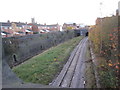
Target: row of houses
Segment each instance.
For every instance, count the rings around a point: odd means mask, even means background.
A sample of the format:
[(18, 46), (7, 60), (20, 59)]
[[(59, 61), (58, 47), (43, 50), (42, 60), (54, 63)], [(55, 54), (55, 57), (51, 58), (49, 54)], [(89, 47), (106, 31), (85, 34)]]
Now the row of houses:
[(9, 22), (0, 22), (0, 26), (1, 32), (2, 37), (6, 37), (17, 36), (21, 36), (25, 35), (32, 34), (44, 33), (54, 31), (59, 31), (60, 29), (60, 25), (58, 24), (49, 25), (43, 24), (45, 25), (41, 24), (33, 23), (27, 23), (17, 22), (13, 22), (7, 21)]
[(87, 28), (88, 30), (89, 26), (87, 25), (82, 24), (70, 23), (64, 23), (62, 27), (63, 30), (75, 30), (79, 29), (77, 30)]

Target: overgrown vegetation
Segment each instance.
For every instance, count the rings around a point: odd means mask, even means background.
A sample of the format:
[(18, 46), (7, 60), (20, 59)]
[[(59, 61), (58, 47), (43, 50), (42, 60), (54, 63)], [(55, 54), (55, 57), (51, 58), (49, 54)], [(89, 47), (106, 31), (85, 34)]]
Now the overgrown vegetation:
[(111, 69), (108, 65), (105, 58), (103, 57), (97, 56), (97, 65), (98, 63), (97, 69), (99, 72), (98, 73), (100, 76), (99, 75), (100, 79), (100, 83), (103, 89), (104, 88), (116, 88), (116, 86), (117, 88), (116, 83), (117, 85), (116, 80), (117, 82), (115, 74), (114, 69)]
[(94, 25), (90, 31), (89, 36), (89, 37), (93, 44), (94, 52), (100, 56), (100, 57), (104, 57), (103, 58), (98, 60), (101, 62), (105, 61), (104, 62), (101, 66), (101, 64), (99, 64), (99, 68), (100, 82), (102, 87), (109, 88), (114, 88), (119, 86), (120, 78), (119, 80), (120, 72), (120, 60), (117, 58), (120, 57), (120, 54), (118, 52), (118, 24), (120, 21), (118, 18), (118, 16), (113, 16), (111, 17), (106, 17), (102, 19), (99, 19), (99, 24), (98, 22), (95, 26)]
[(74, 38), (68, 41), (58, 45), (58, 46), (50, 48), (50, 49), (45, 51), (41, 54), (34, 57), (28, 60), (22, 64), (19, 65), (13, 68), (13, 70), (18, 76), (20, 78), (26, 82), (30, 82), (35, 83), (45, 84), (48, 85), (55, 77), (60, 71), (67, 60), (71, 52), (74, 48), (80, 41), (83, 37), (76, 37), (78, 38)]
[[(90, 47), (88, 45), (86, 55), (85, 68), (85, 82), (86, 80), (85, 88), (96, 88), (95, 74), (94, 73), (92, 60), (90, 54)], [(91, 84), (91, 82), (92, 82), (92, 83)]]

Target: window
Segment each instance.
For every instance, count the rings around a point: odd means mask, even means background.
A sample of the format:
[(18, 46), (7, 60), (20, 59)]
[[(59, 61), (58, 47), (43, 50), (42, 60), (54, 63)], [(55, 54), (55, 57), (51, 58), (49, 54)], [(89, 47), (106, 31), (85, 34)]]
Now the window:
[(4, 29), (8, 29), (8, 27), (4, 27)]
[(12, 27), (9, 27), (9, 29), (12, 29)]

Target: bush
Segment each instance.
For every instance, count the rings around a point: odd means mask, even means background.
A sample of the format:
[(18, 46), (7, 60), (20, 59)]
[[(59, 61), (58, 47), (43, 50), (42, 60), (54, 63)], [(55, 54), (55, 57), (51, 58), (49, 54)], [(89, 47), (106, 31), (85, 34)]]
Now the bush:
[[(113, 79), (111, 78), (115, 78), (118, 77), (119, 78), (120, 61), (118, 59), (119, 55), (118, 50), (118, 23), (120, 23), (120, 19), (119, 21), (118, 16), (114, 16), (110, 17), (106, 17), (99, 20), (101, 21), (94, 26), (92, 28), (89, 33), (89, 37), (93, 44), (94, 49), (94, 53), (95, 52), (106, 59), (106, 61), (108, 64), (109, 67), (112, 67), (110, 66), (109, 65), (115, 66), (112, 69), (115, 71), (111, 73), (111, 71), (107, 72), (104, 72), (103, 78), (101, 79), (106, 79), (106, 81), (108, 81), (109, 85), (108, 83), (108, 86), (106, 82), (104, 83), (106, 83), (106, 87), (111, 85), (111, 84), (109, 83), (113, 82), (115, 81), (111, 81), (111, 82), (109, 80)], [(115, 85), (112, 85), (114, 88)], [(120, 80), (116, 81), (116, 82), (120, 82), (118, 81)], [(116, 86), (117, 88), (117, 83)]]

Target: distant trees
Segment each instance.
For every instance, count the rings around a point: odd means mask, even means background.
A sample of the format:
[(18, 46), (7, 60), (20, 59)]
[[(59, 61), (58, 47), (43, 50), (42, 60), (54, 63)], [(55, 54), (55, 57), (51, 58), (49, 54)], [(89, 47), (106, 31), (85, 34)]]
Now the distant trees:
[(12, 30), (15, 31), (18, 29), (16, 24), (14, 23), (12, 23)]
[(12, 23), (12, 27), (11, 25), (13, 32), (12, 34), (13, 36), (16, 35), (16, 32), (19, 30), (16, 24), (14, 23)]
[(32, 26), (32, 30), (35, 32), (38, 32), (38, 26), (33, 24)]
[(73, 26), (76, 26), (76, 23), (73, 23)]

